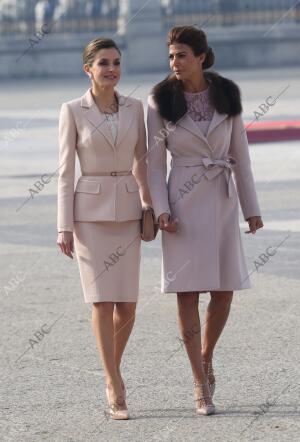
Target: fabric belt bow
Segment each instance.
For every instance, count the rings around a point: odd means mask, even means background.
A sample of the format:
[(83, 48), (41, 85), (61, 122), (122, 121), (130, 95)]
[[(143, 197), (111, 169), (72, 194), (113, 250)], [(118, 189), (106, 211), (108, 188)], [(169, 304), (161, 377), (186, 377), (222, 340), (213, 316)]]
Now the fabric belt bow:
[(224, 159), (216, 159), (208, 157), (195, 158), (191, 157), (182, 157), (172, 158), (171, 165), (176, 167), (180, 166), (187, 167), (192, 166), (203, 165), (205, 169), (204, 175), (209, 180), (213, 179), (221, 173), (224, 172), (226, 176), (228, 195), (229, 198), (231, 198), (233, 194), (232, 187), (232, 166), (236, 165), (236, 160), (232, 156), (228, 156)]
[(207, 179), (212, 179), (219, 175), (220, 173), (224, 172), (226, 176), (228, 195), (230, 199), (232, 196), (232, 166), (236, 164), (236, 160), (232, 157), (229, 156), (225, 159), (215, 159), (207, 157), (202, 157), (202, 163), (206, 169), (205, 175)]

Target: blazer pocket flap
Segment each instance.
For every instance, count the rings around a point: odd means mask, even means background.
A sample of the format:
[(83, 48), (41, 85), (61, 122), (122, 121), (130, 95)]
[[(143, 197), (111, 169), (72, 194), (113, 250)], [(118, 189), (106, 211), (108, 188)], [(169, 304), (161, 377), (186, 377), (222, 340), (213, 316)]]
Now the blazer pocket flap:
[(135, 181), (131, 181), (126, 183), (126, 188), (128, 192), (137, 192), (139, 189), (138, 185)]
[(81, 193), (85, 193), (96, 194), (101, 192), (101, 183), (95, 182), (97, 181), (79, 180), (76, 186), (76, 190), (74, 191)]

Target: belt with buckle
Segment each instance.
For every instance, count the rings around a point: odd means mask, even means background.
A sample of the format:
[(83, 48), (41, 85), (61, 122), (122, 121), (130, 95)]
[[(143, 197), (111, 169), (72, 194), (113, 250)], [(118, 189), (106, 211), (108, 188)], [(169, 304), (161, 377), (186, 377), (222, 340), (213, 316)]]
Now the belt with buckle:
[(131, 175), (132, 173), (131, 169), (130, 171), (121, 171), (103, 172), (96, 172), (86, 173), (82, 173), (82, 176), (116, 176)]

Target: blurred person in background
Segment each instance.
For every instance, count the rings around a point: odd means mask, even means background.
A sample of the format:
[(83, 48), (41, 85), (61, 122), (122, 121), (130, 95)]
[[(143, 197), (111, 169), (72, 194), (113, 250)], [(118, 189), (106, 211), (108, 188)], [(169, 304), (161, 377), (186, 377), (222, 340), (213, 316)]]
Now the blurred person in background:
[(90, 0), (86, 2), (86, 16), (92, 18), (97, 18), (101, 16), (102, 14), (102, 5), (103, 1), (101, 0)]
[(17, 0), (0, 0), (0, 17), (2, 21), (16, 21), (19, 17), (19, 10)]
[(34, 12), (37, 0), (0, 0), (0, 20), (3, 24), (1, 28), (2, 32), (10, 34), (21, 32), (25, 32), (28, 34), (34, 33), (35, 29), (34, 23), (35, 21), (35, 12)]
[(59, 0), (39, 0), (36, 5), (35, 8), (35, 15), (36, 29), (42, 29), (40, 28), (44, 25), (42, 24), (49, 24), (53, 21), (55, 14), (55, 10), (59, 3)]

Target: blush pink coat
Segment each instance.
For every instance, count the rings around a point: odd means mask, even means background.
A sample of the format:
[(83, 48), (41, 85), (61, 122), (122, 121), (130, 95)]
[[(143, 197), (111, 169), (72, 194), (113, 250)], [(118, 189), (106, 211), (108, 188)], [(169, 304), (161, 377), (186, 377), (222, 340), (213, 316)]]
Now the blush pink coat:
[[(251, 287), (242, 244), (239, 223), (239, 201), (245, 219), (261, 215), (256, 193), (250, 160), (247, 138), (241, 115), (233, 117), (215, 111), (206, 136), (202, 132), (188, 114), (183, 117), (175, 124), (161, 118), (152, 94), (148, 100), (148, 181), (153, 205), (156, 217), (165, 212), (170, 213), (173, 219), (178, 218), (180, 232), (174, 233), (162, 232), (163, 263), (162, 270), (162, 292), (203, 291), (222, 291), (241, 290)], [(167, 181), (167, 168), (166, 159), (167, 149), (172, 154), (171, 170)]]

